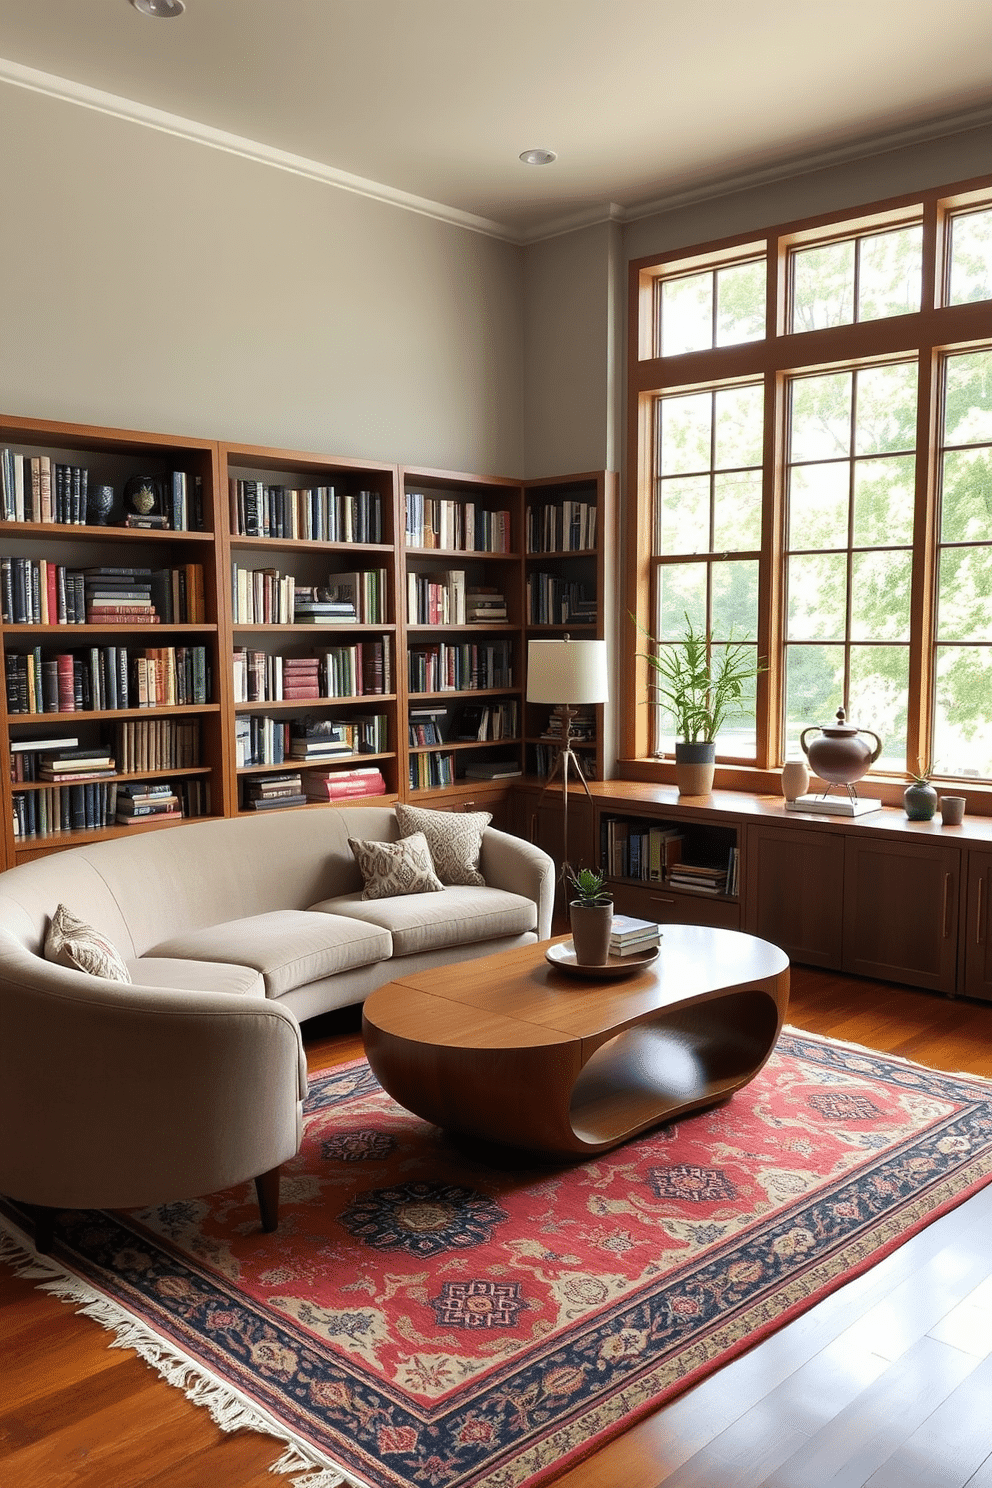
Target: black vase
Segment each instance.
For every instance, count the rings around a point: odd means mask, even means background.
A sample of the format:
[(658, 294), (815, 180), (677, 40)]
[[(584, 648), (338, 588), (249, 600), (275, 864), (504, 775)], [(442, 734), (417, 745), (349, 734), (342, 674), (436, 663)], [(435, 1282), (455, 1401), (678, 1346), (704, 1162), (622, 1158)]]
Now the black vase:
[(89, 491), (87, 499), (87, 520), (90, 525), (106, 525), (113, 506), (114, 496), (114, 488), (110, 485), (96, 485)]

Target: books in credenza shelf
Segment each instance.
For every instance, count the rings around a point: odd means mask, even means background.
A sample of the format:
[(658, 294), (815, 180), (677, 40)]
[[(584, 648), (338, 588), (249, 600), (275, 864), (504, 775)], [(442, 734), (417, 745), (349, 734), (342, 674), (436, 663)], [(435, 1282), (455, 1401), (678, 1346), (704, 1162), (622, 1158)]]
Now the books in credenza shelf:
[(504, 553), (512, 551), (511, 513), (507, 510), (493, 510), (477, 503), (453, 496), (433, 495), (411, 489), (406, 494), (405, 540), (407, 548), (426, 549), (440, 549)]
[(345, 492), (330, 484), (297, 488), (256, 480), (231, 477), (229, 481), (231, 520), (231, 529), (237, 536), (286, 538), (336, 543), (383, 543), (382, 498), (378, 491)]
[(681, 831), (675, 827), (665, 827), (660, 824), (605, 816), (601, 820), (600, 857), (610, 877), (660, 883), (667, 878), (671, 869), (681, 861), (683, 840)]
[[(4, 521), (50, 523), (61, 525), (85, 525), (91, 478), (90, 468), (57, 461), (47, 454), (30, 455), (5, 448), (0, 453), (0, 517)], [(166, 526), (178, 530), (203, 530), (203, 494), (202, 477), (174, 470), (159, 481), (166, 493), (167, 511), (156, 518), (136, 518), (127, 525), (145, 524)]]
[(738, 891), (739, 851), (734, 846), (729, 852), (726, 866), (704, 865), (682, 862), (674, 866), (668, 876), (668, 882), (671, 887), (701, 894), (735, 896)]

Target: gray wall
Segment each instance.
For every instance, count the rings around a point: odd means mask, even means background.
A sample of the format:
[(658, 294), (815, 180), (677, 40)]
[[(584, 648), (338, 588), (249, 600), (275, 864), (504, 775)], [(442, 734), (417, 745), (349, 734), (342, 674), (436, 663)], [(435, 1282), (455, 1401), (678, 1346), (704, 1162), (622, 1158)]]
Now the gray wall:
[(0, 408), (11, 414), (105, 424), (510, 476), (523, 473), (523, 254), (519, 247), (18, 87), (0, 84), (0, 196), (6, 207), (0, 250)]

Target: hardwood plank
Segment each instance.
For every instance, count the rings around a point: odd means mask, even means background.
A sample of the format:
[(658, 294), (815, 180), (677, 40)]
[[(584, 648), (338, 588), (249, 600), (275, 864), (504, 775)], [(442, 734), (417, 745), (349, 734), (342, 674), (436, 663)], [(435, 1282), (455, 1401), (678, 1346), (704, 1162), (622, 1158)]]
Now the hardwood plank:
[(962, 1488), (986, 1461), (990, 1443), (989, 1402), (992, 1397), (992, 1358), (979, 1363), (955, 1390), (931, 1412), (880, 1468), (866, 1479), (864, 1488), (944, 1488)]

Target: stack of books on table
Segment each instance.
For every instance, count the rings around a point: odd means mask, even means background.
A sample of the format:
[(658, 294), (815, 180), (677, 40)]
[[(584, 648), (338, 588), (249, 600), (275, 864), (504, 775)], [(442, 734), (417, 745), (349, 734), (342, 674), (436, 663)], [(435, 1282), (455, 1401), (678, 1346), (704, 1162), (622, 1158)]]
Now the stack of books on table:
[(671, 868), (668, 875), (668, 884), (674, 888), (687, 889), (693, 892), (715, 895), (724, 894), (727, 890), (727, 868), (700, 865), (681, 862)]
[(178, 797), (169, 783), (129, 782), (118, 786), (116, 804), (116, 824), (130, 826), (159, 820), (182, 817), (182, 808)]
[(303, 793), (301, 774), (298, 772), (260, 776), (249, 781), (245, 791), (245, 808), (251, 810), (260, 810), (296, 806), (306, 804), (307, 796)]
[(610, 955), (624, 956), (643, 952), (659, 945), (661, 937), (659, 924), (630, 916), (614, 914), (610, 942)]
[(308, 771), (304, 778), (303, 787), (307, 800), (324, 802), (353, 797), (385, 794), (385, 781), (378, 767), (361, 767), (352, 770), (330, 771)]

